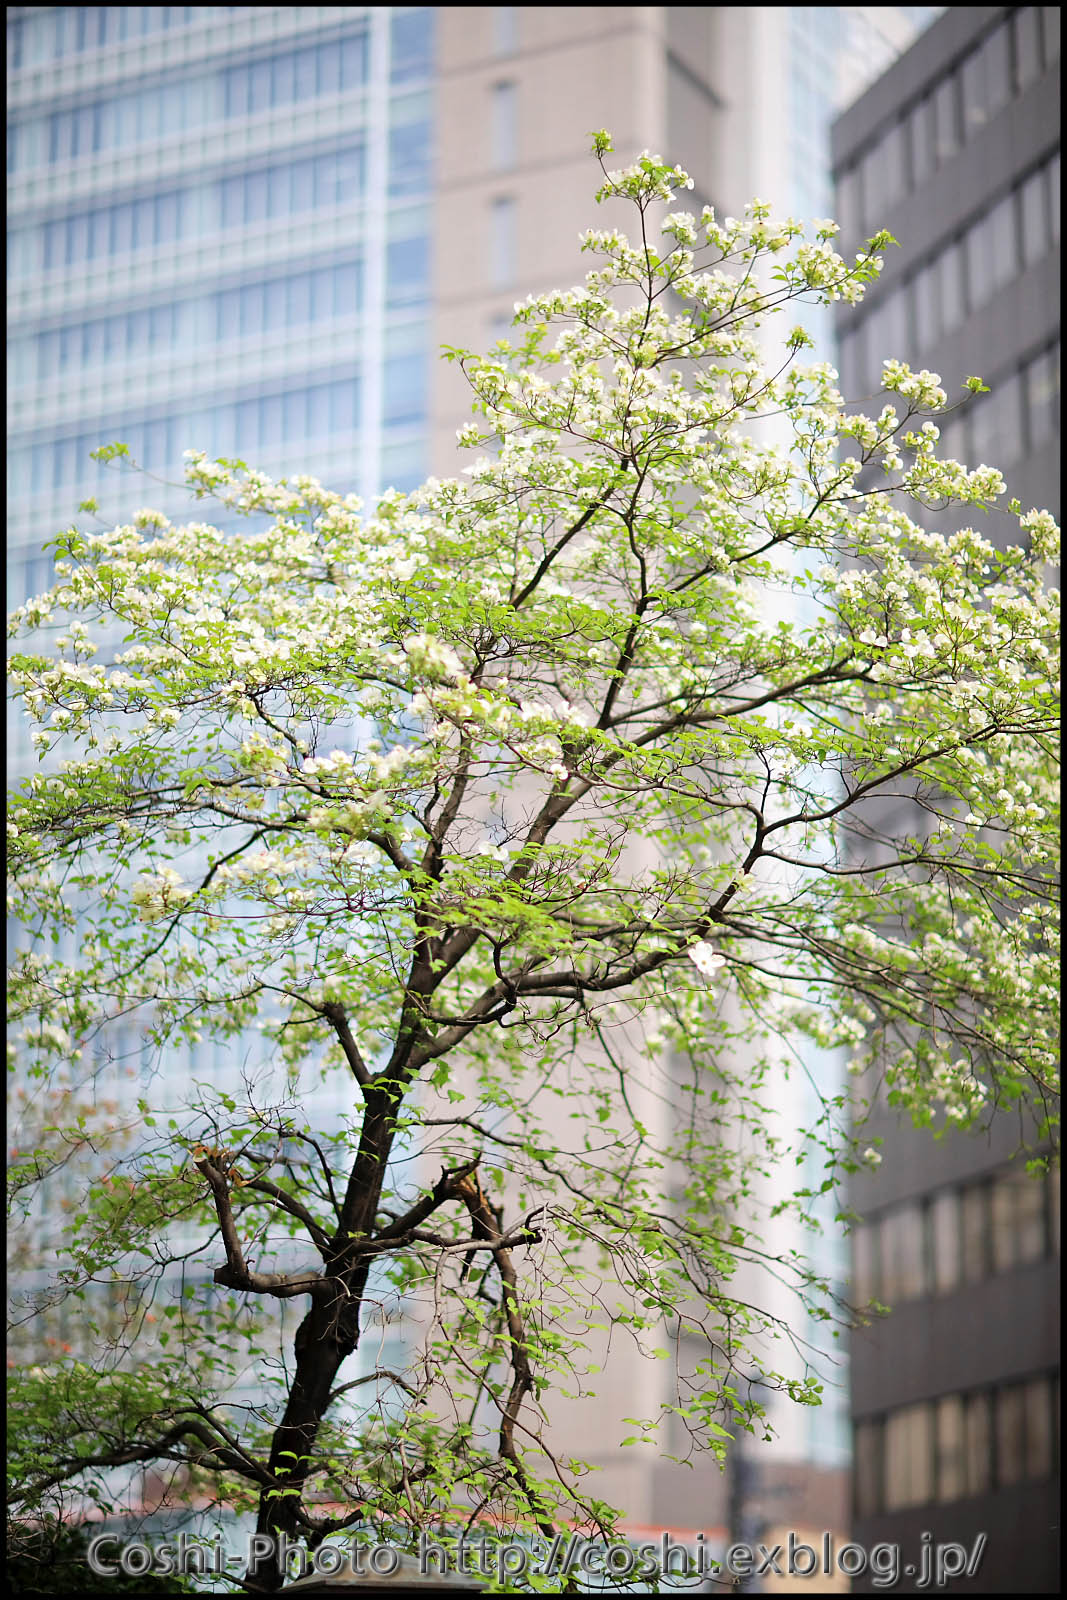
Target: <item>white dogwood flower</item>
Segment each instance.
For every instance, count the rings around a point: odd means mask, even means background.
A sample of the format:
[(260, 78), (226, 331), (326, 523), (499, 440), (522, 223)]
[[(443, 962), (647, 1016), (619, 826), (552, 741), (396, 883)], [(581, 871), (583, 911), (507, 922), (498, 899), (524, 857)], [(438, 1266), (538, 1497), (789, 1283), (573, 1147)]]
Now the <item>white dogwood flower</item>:
[(703, 976), (710, 979), (718, 970), (726, 965), (726, 959), (715, 950), (713, 946), (705, 941), (699, 941), (687, 951), (688, 957)]

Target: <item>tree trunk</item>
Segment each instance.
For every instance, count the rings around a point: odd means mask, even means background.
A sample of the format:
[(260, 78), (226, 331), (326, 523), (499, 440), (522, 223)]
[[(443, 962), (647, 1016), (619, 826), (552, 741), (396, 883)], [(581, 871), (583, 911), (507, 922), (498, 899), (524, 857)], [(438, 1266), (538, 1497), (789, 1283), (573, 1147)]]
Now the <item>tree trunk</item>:
[(365, 1254), (353, 1256), (351, 1245), (371, 1232), (379, 1204), (396, 1123), (397, 1095), (394, 1090), (366, 1090), (366, 1105), (360, 1144), (350, 1175), (326, 1274), (294, 1338), (296, 1368), (283, 1418), (275, 1432), (268, 1461), (274, 1485), (261, 1491), (256, 1533), (272, 1539), (270, 1551), (253, 1555), (246, 1573), (246, 1583), (258, 1592), (278, 1592), (286, 1579), (278, 1548), (283, 1538), (294, 1542), (300, 1529), (298, 1515), (320, 1425), (328, 1407), (336, 1376), (344, 1360), (357, 1349), (361, 1330), (360, 1315), (371, 1259)]

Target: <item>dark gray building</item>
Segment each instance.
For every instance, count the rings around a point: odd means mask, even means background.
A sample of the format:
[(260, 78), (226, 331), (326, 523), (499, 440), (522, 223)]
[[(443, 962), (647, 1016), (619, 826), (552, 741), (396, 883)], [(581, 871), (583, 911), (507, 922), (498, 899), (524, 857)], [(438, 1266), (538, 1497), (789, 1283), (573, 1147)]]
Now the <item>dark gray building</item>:
[[(1059, 1506), (1058, 1174), (1034, 1179), (1016, 1159), (1020, 1125), (1004, 1117), (983, 1135), (950, 1137), (939, 1145), (881, 1104), (867, 1127), (883, 1137), (881, 1167), (856, 1182), (852, 1200), (863, 1221), (853, 1237), (853, 1295), (891, 1304), (893, 1314), (852, 1336), (851, 1359), (855, 1459), (853, 1536), (859, 1544), (898, 1543), (904, 1590), (917, 1587), (936, 1546), (958, 1542), (972, 1559), (984, 1534), (975, 1576), (955, 1575), (953, 1585), (974, 1592), (1046, 1592), (1057, 1589)], [(892, 356), (938, 371), (951, 398), (971, 372), (980, 374), (992, 392), (962, 407), (941, 430), (947, 453), (967, 462), (997, 465), (1024, 504), (1059, 510), (1060, 7), (951, 7), (835, 124), (832, 150), (845, 253), (880, 227), (888, 227), (902, 247), (886, 251), (886, 271), (867, 301), (840, 314), (841, 386), (849, 401), (877, 396), (882, 359)], [(991, 538), (1017, 536), (1017, 523), (992, 514), (983, 529)]]

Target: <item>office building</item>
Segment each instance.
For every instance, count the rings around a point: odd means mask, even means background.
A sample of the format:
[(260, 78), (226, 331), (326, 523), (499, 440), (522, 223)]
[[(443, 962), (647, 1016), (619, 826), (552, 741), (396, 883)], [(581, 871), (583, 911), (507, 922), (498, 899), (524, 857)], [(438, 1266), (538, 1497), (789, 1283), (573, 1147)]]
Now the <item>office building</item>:
[[(921, 1535), (973, 1548), (979, 1533), (988, 1538), (972, 1592), (1044, 1592), (1057, 1588), (1058, 1470), (1058, 1174), (1034, 1180), (1013, 1156), (1024, 1128), (1012, 1113), (995, 1119), (990, 1131), (937, 1144), (879, 1104), (868, 1131), (883, 1138), (881, 1167), (857, 1180), (853, 1200), (865, 1223), (855, 1234), (854, 1293), (893, 1305), (891, 1317), (855, 1334), (851, 1344), (852, 1408), (855, 1427), (855, 1537), (863, 1544), (892, 1539), (918, 1562)], [(1059, 509), (1059, 7), (1028, 7), (953, 7), (836, 122), (832, 139), (839, 211), (850, 246), (883, 225), (900, 241), (870, 298), (840, 316), (842, 386), (847, 397), (877, 396), (881, 361), (893, 355), (940, 372), (949, 397), (959, 397), (964, 377), (977, 372), (992, 390), (956, 413), (941, 431), (947, 453), (967, 462), (996, 464), (1023, 505)], [(1014, 536), (1015, 523), (992, 512), (981, 524), (993, 541)]]
[[(183, 449), (243, 457), (272, 473), (307, 470), (344, 492), (372, 493), (382, 480), (410, 488), (425, 475), (431, 108), (435, 15), (431, 8), (299, 7), (16, 7), (9, 11), (9, 551), (14, 593), (45, 586), (38, 546), (92, 493), (108, 518), (149, 497), (173, 513), (189, 502), (159, 479), (180, 482)], [(90, 449), (118, 438), (154, 478), (124, 481), (87, 460)]]

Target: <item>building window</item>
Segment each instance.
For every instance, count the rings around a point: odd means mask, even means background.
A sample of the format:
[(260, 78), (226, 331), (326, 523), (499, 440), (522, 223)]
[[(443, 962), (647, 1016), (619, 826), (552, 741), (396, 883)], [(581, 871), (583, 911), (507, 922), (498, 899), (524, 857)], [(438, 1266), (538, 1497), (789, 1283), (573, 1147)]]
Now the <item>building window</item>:
[(318, 156), (314, 162), (314, 196), (293, 194), (292, 210), (298, 211), (312, 206), (334, 206), (354, 204), (360, 197), (364, 184), (365, 151), (362, 142), (357, 145)]
[(389, 135), (389, 195), (395, 197), (416, 195), (429, 189), (430, 181), (430, 125), (426, 120), (391, 128)]
[(860, 321), (851, 329), (840, 337), (840, 363), (843, 381), (848, 391), (857, 394), (863, 390), (867, 377), (867, 326), (865, 321)]
[(336, 382), (328, 386), (329, 431), (332, 436), (351, 434), (359, 427), (360, 388), (358, 380)]
[(875, 306), (868, 320), (868, 354), (873, 385), (880, 383), (882, 368), (887, 359), (902, 359), (907, 338), (906, 290), (902, 287), (892, 291)]
[(12, 277), (25, 276), (28, 267), (32, 270), (38, 248), (42, 250), (45, 270), (168, 244), (201, 233), (262, 222), (280, 206), (295, 214), (313, 208), (353, 204), (359, 199), (364, 183), (364, 149), (361, 142), (341, 149), (219, 180), (207, 190), (208, 204), (201, 210), (192, 204), (200, 198), (196, 189), (189, 188), (100, 207), (25, 230), (27, 245), (15, 258)]
[(899, 1409), (885, 1420), (885, 1508), (890, 1511), (929, 1503), (933, 1498), (932, 1468), (933, 1450), (931, 1406), (920, 1404)]
[(492, 7), (493, 39), (493, 47), (495, 55), (500, 56), (512, 54), (517, 51), (519, 39), (518, 16), (518, 7)]
[[(1049, 1243), (1052, 1254), (1060, 1254), (1060, 1171), (1058, 1167), (1050, 1169), (1047, 1175), (1049, 1198)], [(1054, 409), (1054, 427), (1058, 427), (1059, 407), (1058, 403), (1059, 383), (1059, 348), (1057, 344), (1049, 354), (1049, 362), (1053, 368), (1055, 396)]]
[(512, 197), (498, 197), (491, 202), (489, 222), (489, 275), (490, 287), (497, 289), (506, 288), (514, 283), (517, 275), (517, 203)]
[(933, 1267), (933, 1285), (936, 1293), (948, 1292), (959, 1286), (961, 1265), (960, 1256), (960, 1211), (958, 1190), (941, 1191), (931, 1202), (931, 1224)]
[(1021, 93), (1037, 80), (1041, 73), (1041, 49), (1039, 8), (1024, 6), (1016, 9), (1012, 17), (1013, 45), (1016, 93)]
[(907, 119), (908, 141), (910, 152), (911, 181), (914, 186), (922, 185), (933, 173), (936, 163), (932, 103), (928, 95), (915, 105)]
[[(861, 382), (861, 372), (876, 382), (884, 359), (908, 353), (923, 357), (933, 341), (960, 324), (967, 314), (982, 309), (1001, 286), (1013, 281), (1020, 269), (1047, 255), (1059, 233), (1058, 154), (1018, 185), (896, 290), (882, 297), (845, 337), (856, 385)], [(865, 342), (869, 358), (857, 369), (853, 353)]]
[(390, 16), (390, 76), (393, 83), (408, 82), (429, 77), (433, 63), (434, 39), (434, 8), (426, 7), (408, 11), (392, 8)]
[(963, 1279), (965, 1283), (979, 1282), (989, 1274), (989, 1255), (988, 1184), (981, 1183), (968, 1186), (961, 1193), (961, 1250)]
[(33, 8), (30, 14), (8, 23), (8, 45), (13, 69), (30, 66), (164, 30), (171, 30), (233, 12), (239, 8), (213, 6), (191, 7), (147, 6), (129, 7), (80, 7)]
[(1001, 275), (1014, 244), (1014, 231), (1010, 239), (1005, 237), (1006, 230), (1012, 228), (1011, 218), (999, 206), (970, 226), (964, 237), (967, 266), (969, 311), (973, 312), (982, 308), (989, 300), (1000, 283), (1006, 281)]
[(509, 171), (516, 165), (518, 157), (518, 129), (517, 122), (518, 100), (517, 84), (511, 80), (494, 84), (491, 89), (490, 130), (490, 151), (492, 168), (496, 171)]
[(960, 1395), (945, 1396), (937, 1403), (935, 1428), (936, 1472), (936, 1497), (939, 1502), (952, 1501), (964, 1497), (966, 1481), (966, 1459), (963, 1400)]
[(1040, 1378), (1023, 1385), (1023, 1399), (1025, 1442), (1025, 1476), (1029, 1479), (1038, 1479), (1050, 1476), (1056, 1469), (1054, 1430), (1056, 1403), (1052, 1382), (1045, 1378)]
[(919, 270), (913, 278), (913, 301), (917, 347), (920, 355), (936, 341), (942, 329), (940, 298), (940, 275), (938, 264), (935, 260)]
[(991, 1469), (992, 1429), (990, 1395), (983, 1392), (967, 1396), (965, 1407), (966, 1495), (971, 1496), (986, 1492), (991, 1484), (992, 1474)]
[(880, 139), (869, 148), (860, 165), (861, 184), (865, 208), (865, 231), (872, 232), (885, 225), (885, 210), (893, 199), (889, 192), (889, 169), (887, 145), (885, 139)]
[[(993, 39), (1003, 30), (997, 30), (963, 60), (960, 70), (963, 118), (963, 134), (965, 141), (973, 138), (992, 118), (1002, 101), (995, 102), (996, 93), (998, 54), (990, 50)], [(1006, 48), (1003, 52), (1005, 74), (1007, 65)]]
[(854, 1233), (852, 1258), (853, 1270), (853, 1295), (858, 1305), (863, 1306), (880, 1294), (879, 1247), (880, 1224), (876, 1221), (859, 1223)]
[(888, 129), (882, 139), (882, 173), (884, 186), (883, 201), (888, 206), (896, 202), (904, 194), (907, 184), (905, 126), (901, 121)]
[(1021, 246), (1024, 265), (1028, 265), (1042, 258), (1047, 251), (1050, 232), (1047, 205), (1047, 169), (1040, 168), (1024, 181), (1020, 188), (1021, 236)]
[[(1045, 1184), (1023, 1171), (1008, 1171), (997, 1176), (992, 1189), (992, 1241), (993, 1271), (1000, 1272), (1041, 1259), (1046, 1255)], [(1010, 392), (1015, 405), (1003, 407), (1004, 419), (998, 432), (1004, 441), (1002, 452), (1005, 462), (1013, 461), (1021, 451), (1021, 386), (1019, 374), (1014, 374), (997, 392), (1002, 400)]]
[[(105, 439), (119, 437), (129, 444), (134, 459), (152, 468), (176, 466), (179, 451), (190, 444), (216, 456), (291, 444), (296, 439), (351, 434), (359, 422), (359, 379), (354, 375), (308, 386), (308, 379), (278, 393), (230, 399), (196, 412), (132, 423), (101, 421), (92, 434), (61, 438), (32, 447), (29, 458), (30, 490), (44, 491), (87, 480), (89, 452)], [(21, 470), (22, 451), (12, 451), (13, 471)], [(278, 282), (284, 291), (285, 279)]]
[[(991, 399), (996, 429), (995, 440), (990, 442), (990, 452), (997, 451), (997, 459), (1007, 466), (1019, 460), (1024, 453), (1024, 397), (1021, 373), (1014, 372), (999, 381), (994, 387)], [(1040, 1181), (1021, 1173), (1013, 1176), (1013, 1185), (1023, 1184), (1025, 1194), (1020, 1193), (1016, 1203), (1015, 1226), (1024, 1226), (1024, 1208), (1031, 1208), (1026, 1212), (1027, 1222), (1026, 1249), (1033, 1250), (1035, 1241), (1035, 1223), (1043, 1228), (1043, 1186)], [(1016, 1255), (1010, 1265), (1016, 1265), (1025, 1260), (1037, 1259), (1044, 1254), (1043, 1238), (1036, 1255), (1020, 1256), (1021, 1238), (1014, 1241)], [(993, 1192), (995, 1204), (1000, 1179)], [(994, 1262), (994, 1271), (1001, 1270)]]
[(1024, 1427), (1025, 1423), (1024, 1394), (1021, 1386), (1013, 1385), (999, 1390), (995, 1397), (995, 1423), (996, 1479), (998, 1486), (1009, 1486), (1020, 1481), (1024, 1477), (1025, 1463)]
[(387, 439), (383, 444), (381, 458), (381, 483), (405, 493), (418, 489), (426, 473), (423, 441), (418, 440), (395, 443)]
[(1004, 21), (989, 34), (980, 48), (984, 66), (987, 121), (991, 120), (1012, 98), (1011, 31), (1009, 21)]
[(922, 1295), (926, 1286), (923, 1217), (918, 1204), (910, 1203), (883, 1217), (881, 1227), (882, 1298), (891, 1305), (896, 1301), (916, 1298)]
[(904, 1406), (884, 1417), (857, 1423), (854, 1435), (854, 1495), (857, 1518), (939, 1502), (945, 1504), (988, 1492), (993, 1485), (1004, 1486), (1051, 1477), (1057, 1469), (1056, 1422), (1057, 1378), (1042, 1377), (968, 1394), (943, 1395), (936, 1402)]
[(955, 74), (949, 74), (934, 90), (932, 98), (934, 148), (937, 164), (942, 165), (958, 150), (960, 143), (959, 118), (959, 84)]
[(391, 241), (387, 247), (386, 270), (386, 300), (388, 306), (393, 307), (423, 300), (429, 293), (429, 239), (424, 235), (408, 239)]
[(991, 272), (993, 292), (1011, 281), (1016, 275), (1018, 268), (1018, 245), (1019, 229), (1017, 224), (1014, 193), (1008, 193), (989, 212), (989, 233), (991, 256)]
[(306, 393), (307, 410), (306, 435), (309, 439), (322, 439), (331, 435), (334, 407), (331, 391), (336, 385), (318, 384), (308, 389)]
[(836, 198), (837, 218), (845, 238), (852, 242), (858, 241), (865, 227), (865, 215), (863, 205), (861, 168), (857, 163), (841, 173), (837, 183)]
[(318, 96), (352, 91), (365, 84), (367, 71), (367, 39), (364, 25), (359, 31), (293, 52), (290, 48), (252, 62), (235, 64), (209, 76), (190, 77), (176, 83), (153, 83), (150, 87), (119, 97), (113, 95), (82, 106), (55, 112), (47, 119), (48, 137), (47, 151), (37, 140), (28, 152), (36, 165), (43, 158), (50, 164), (65, 162), (107, 149), (128, 148), (225, 119), (242, 117)]
[(964, 319), (966, 312), (963, 251), (959, 241), (954, 241), (943, 249), (938, 258), (939, 298), (942, 331), (947, 332), (959, 325)]
[(383, 389), (383, 420), (386, 425), (408, 424), (422, 421), (426, 413), (425, 361), (421, 353), (390, 357), (385, 363)]
[(875, 1515), (882, 1510), (884, 1502), (882, 1482), (884, 1451), (884, 1423), (878, 1419), (856, 1424), (854, 1439), (854, 1495), (856, 1516), (863, 1517)]
[(1060, 182), (1061, 164), (1059, 151), (1052, 158), (1048, 167), (1050, 234), (1052, 243), (1058, 243), (1060, 239), (1060, 227), (1061, 205)]

